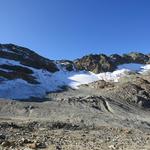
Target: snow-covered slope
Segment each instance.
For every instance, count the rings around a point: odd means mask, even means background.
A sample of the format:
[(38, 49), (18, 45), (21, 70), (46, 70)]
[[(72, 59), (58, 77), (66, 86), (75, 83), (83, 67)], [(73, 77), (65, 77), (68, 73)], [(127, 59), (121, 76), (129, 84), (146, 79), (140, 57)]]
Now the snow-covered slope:
[[(52, 91), (60, 90), (62, 86), (68, 86), (72, 88), (78, 88), (78, 86), (82, 84), (86, 84), (90, 83), (94, 81), (101, 80), (112, 81), (117, 82), (119, 78), (126, 75), (126, 72), (135, 71), (137, 71), (141, 73), (146, 71), (150, 69), (150, 65), (131, 64), (126, 64), (118, 66), (118, 68), (116, 71), (97, 74), (91, 73), (93, 72), (83, 71), (75, 71), (77, 70), (72, 71), (68, 71), (62, 67), (58, 64), (55, 64), (59, 67), (59, 71), (52, 73), (46, 70), (42, 69), (37, 69), (20, 64), (20, 62), (13, 60), (6, 59), (2, 58), (0, 58), (0, 65), (5, 64), (12, 66), (15, 65), (25, 67), (33, 71), (33, 75), (39, 83), (40, 84), (31, 84), (26, 81), (22, 79), (20, 79), (8, 80), (2, 77), (0, 79), (0, 98), (22, 99), (26, 99), (30, 97), (41, 97), (45, 96), (46, 93)], [(5, 71), (9, 72), (9, 70), (5, 69)]]
[(140, 71), (141, 69), (144, 65), (135, 63), (129, 63), (127, 64), (123, 64), (118, 66), (118, 70), (125, 69), (131, 70), (134, 71)]

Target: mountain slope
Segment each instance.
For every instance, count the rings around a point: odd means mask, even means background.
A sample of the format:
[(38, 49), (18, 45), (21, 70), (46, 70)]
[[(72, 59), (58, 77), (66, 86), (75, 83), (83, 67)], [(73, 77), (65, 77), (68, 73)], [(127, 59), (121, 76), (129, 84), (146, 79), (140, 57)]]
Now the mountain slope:
[(150, 117), (149, 113), (150, 107), (150, 72), (149, 55), (137, 53), (132, 53), (120, 56), (116, 54), (108, 56), (102, 54), (85, 56), (84, 57), (73, 61), (65, 60), (50, 60), (42, 57), (28, 49), (10, 44), (5, 45), (1, 45), (0, 54), (0, 149), (16, 150), (47, 149), (66, 149), (70, 150), (77, 149), (101, 149), (106, 150), (110, 149), (135, 150), (148, 149), (150, 146)]
[[(132, 71), (141, 72), (144, 65), (149, 62), (149, 55), (145, 55), (140, 53), (132, 53), (128, 54), (122, 56), (116, 55), (107, 56), (102, 54), (98, 55), (93, 55), (85, 56), (82, 58), (74, 61), (64, 60), (55, 61), (47, 59), (26, 48), (18, 46), (11, 44), (1, 44), (0, 47), (0, 98), (21, 99), (26, 99), (32, 97), (44, 97), (49, 92), (60, 90), (65, 86), (67, 86), (76, 89), (79, 85), (83, 84), (87, 84), (95, 81), (102, 80), (117, 82), (119, 78), (124, 76), (128, 73)], [(149, 69), (149, 65), (147, 65), (144, 67)]]

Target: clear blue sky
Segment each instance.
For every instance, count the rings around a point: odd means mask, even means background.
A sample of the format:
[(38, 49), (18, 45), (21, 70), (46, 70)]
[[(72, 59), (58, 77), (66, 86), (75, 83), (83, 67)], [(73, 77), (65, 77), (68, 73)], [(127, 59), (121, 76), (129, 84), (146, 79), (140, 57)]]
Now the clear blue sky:
[(115, 53), (123, 53), (133, 51), (138, 51), (146, 53), (150, 53), (150, 0), (0, 0), (0, 43), (12, 43), (27, 47), (37, 52), (42, 55), (47, 57), (51, 59), (60, 59), (64, 58), (68, 59), (72, 59), (83, 56), (83, 55), (93, 53), (104, 53), (108, 54)]

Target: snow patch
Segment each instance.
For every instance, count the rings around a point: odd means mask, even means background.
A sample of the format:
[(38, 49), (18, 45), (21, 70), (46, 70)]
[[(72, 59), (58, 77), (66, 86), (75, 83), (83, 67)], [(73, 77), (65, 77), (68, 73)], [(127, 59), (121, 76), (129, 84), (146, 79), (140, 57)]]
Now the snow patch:
[(136, 71), (136, 72), (141, 70), (141, 68), (145, 65), (134, 63), (129, 63), (127, 64), (123, 64), (118, 66), (118, 70), (123, 69), (127, 69), (131, 71)]
[(84, 84), (86, 84), (99, 80), (98, 76), (96, 74), (89, 72), (83, 72), (79, 71), (81, 72), (76, 72), (72, 75), (71, 75), (67, 78), (70, 79), (70, 83), (68, 85), (72, 88), (73, 88), (77, 89), (79, 85)]
[(16, 53), (15, 52), (10, 50), (11, 49), (5, 48), (0, 48), (0, 51), (12, 53)]
[(103, 80), (107, 81), (118, 82), (118, 81), (121, 77), (125, 76), (127, 72), (130, 72), (130, 70), (126, 69), (119, 69), (121, 70), (117, 70), (113, 72), (111, 72), (101, 73), (97, 75), (99, 78), (99, 80)]
[(0, 97), (3, 98), (20, 99), (24, 99), (28, 98), (32, 96), (41, 97), (42, 94), (45, 94), (45, 91), (42, 89), (43, 88), (36, 85), (33, 85), (29, 84), (25, 81), (21, 79), (17, 79), (15, 80), (4, 81), (1, 83), (0, 90)]
[(6, 64), (7, 65), (17, 65), (24, 66), (22, 65), (21, 65), (19, 61), (12, 60), (3, 58), (0, 58), (0, 65)]
[(1, 48), (0, 50), (3, 51), (8, 52), (10, 51), (6, 48)]
[(150, 71), (150, 64), (146, 64), (148, 65), (145, 65), (141, 67), (141, 70), (142, 71), (138, 72), (142, 74), (147, 72)]

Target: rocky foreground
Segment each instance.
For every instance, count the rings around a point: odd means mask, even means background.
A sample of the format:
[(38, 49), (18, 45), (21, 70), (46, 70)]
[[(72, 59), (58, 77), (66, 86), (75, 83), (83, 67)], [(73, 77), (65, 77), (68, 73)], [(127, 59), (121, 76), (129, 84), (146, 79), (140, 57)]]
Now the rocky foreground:
[(30, 99), (22, 101), (8, 100), (1, 99), (0, 104), (0, 148), (3, 150), (30, 150), (34, 149), (53, 150), (114, 150), (150, 150), (150, 118), (149, 114), (150, 102), (150, 82), (149, 73), (144, 75), (136, 74), (131, 74), (120, 79), (118, 83), (102, 81), (98, 81), (85, 85), (80, 86), (80, 88), (75, 90), (67, 88), (63, 91), (49, 93), (44, 99)]
[(53, 150), (110, 150), (116, 150), (116, 149), (120, 150), (124, 149), (128, 150), (132, 150), (136, 149), (143, 150), (149, 149), (150, 145), (150, 132), (142, 131), (138, 129), (126, 128), (115, 128), (110, 126), (106, 126), (94, 127), (95, 126), (88, 127), (82, 123), (78, 124), (65, 123), (57, 122), (37, 122), (21, 122), (17, 123), (7, 122), (0, 122), (0, 128), (1, 132), (0, 137), (1, 149), (6, 150), (8, 149), (13, 150), (30, 150), (34, 149)]

